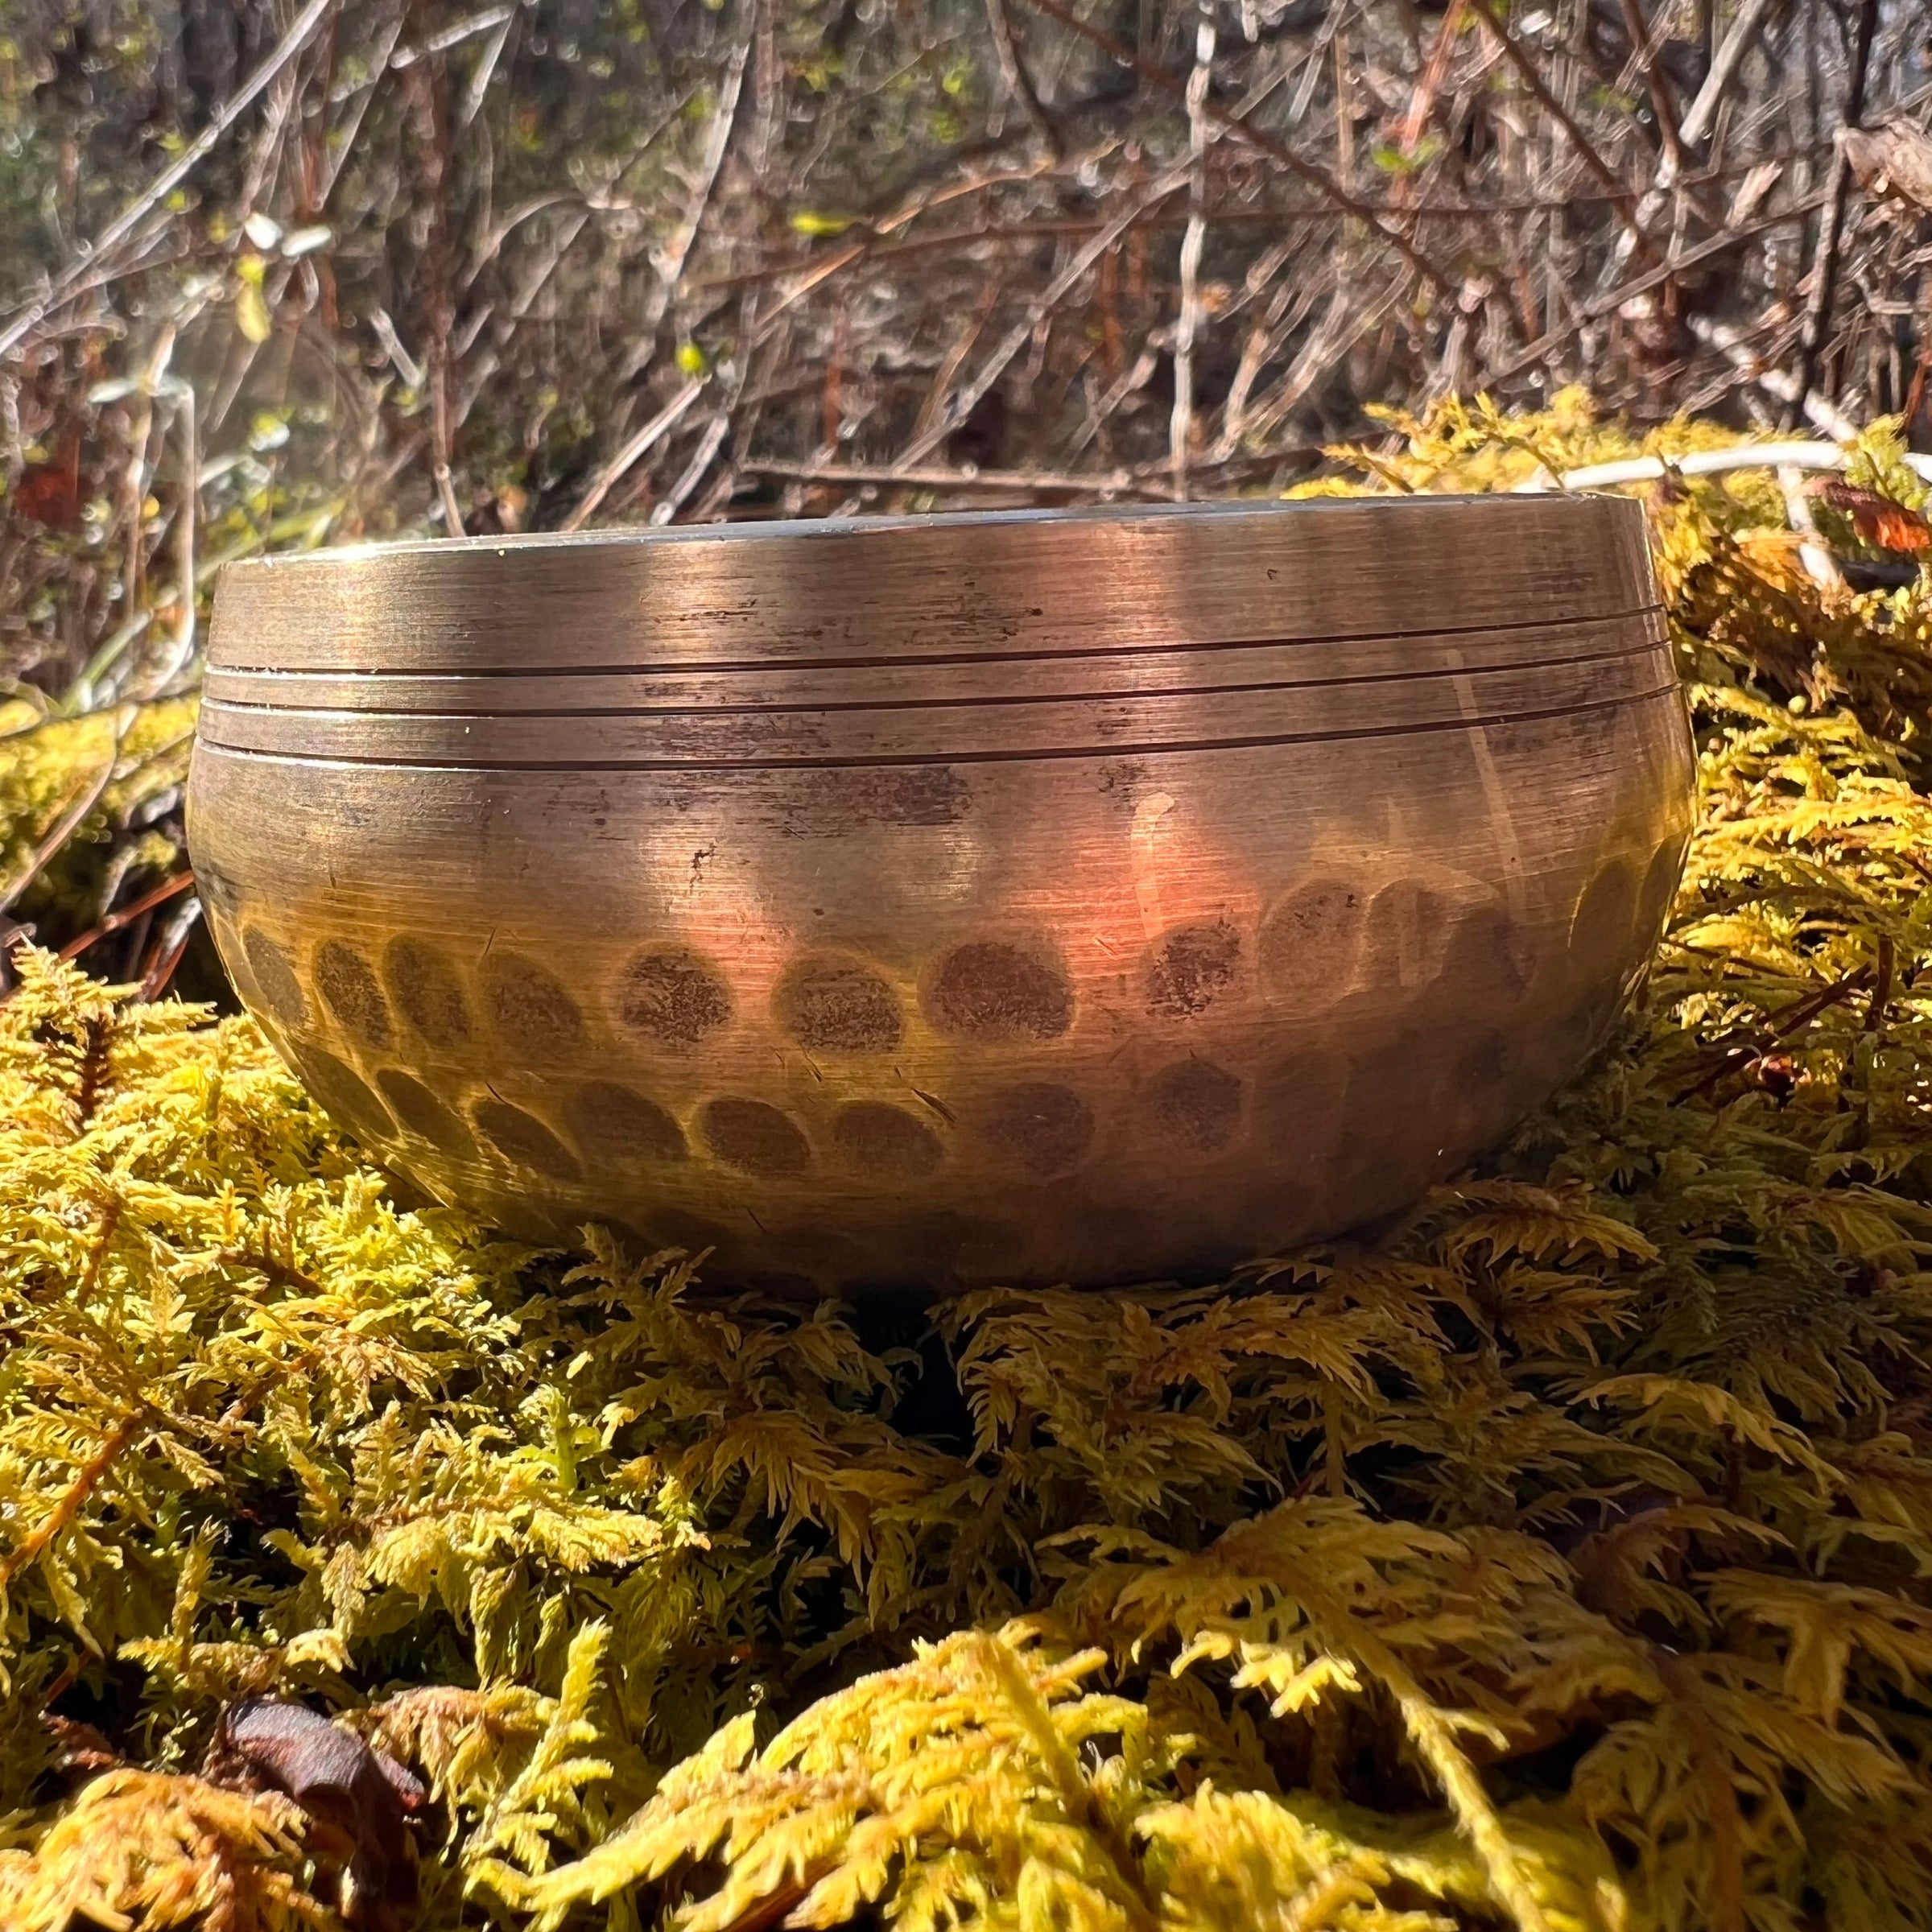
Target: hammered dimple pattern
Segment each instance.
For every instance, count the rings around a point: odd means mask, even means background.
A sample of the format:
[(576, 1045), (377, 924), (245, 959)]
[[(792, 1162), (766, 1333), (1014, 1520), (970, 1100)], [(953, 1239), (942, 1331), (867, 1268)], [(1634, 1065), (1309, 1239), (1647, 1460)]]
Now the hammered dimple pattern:
[[(1104, 671), (1088, 671), (1095, 742), (931, 763), (867, 751), (874, 709), (847, 699), (817, 760), (585, 759), (578, 714), (536, 708), (521, 672), (424, 665), (444, 685), (440, 712), (386, 695), (405, 667), (363, 666), (349, 696), (411, 728), (378, 757), (316, 749), (310, 720), (344, 718), (345, 689), (316, 684), (313, 597), (279, 614), (258, 577), (242, 609), (218, 601), (214, 665), (258, 680), (285, 654), (288, 684), (210, 707), (191, 785), (191, 832), (217, 940), (245, 1000), (332, 1117), (423, 1188), (539, 1240), (603, 1220), (646, 1241), (712, 1249), (712, 1275), (823, 1289), (1184, 1276), (1349, 1228), (1397, 1209), (1510, 1129), (1602, 1042), (1662, 927), (1688, 831), (1688, 746), (1661, 626), (1648, 634), (1651, 666), (1605, 696), (1590, 653), (1540, 673), (1540, 702), (1470, 722), (1452, 671), (1472, 654), (1467, 627), (1418, 633), (1395, 723), (1375, 675), (1362, 679), (1345, 732), (1253, 733), (1188, 690), (1162, 744), (1108, 745)], [(541, 762), (465, 763), (466, 720), (483, 706), (553, 725), (554, 756)], [(530, 609), (530, 649), (550, 670), (625, 654), (547, 624)], [(987, 639), (1004, 688), (1022, 694), (1031, 671), (1005, 637)], [(1419, 724), (1415, 684), (1441, 678), (1443, 716)], [(1652, 597), (1639, 549), (1626, 571), (1625, 610)], [(1550, 610), (1548, 628), (1589, 632), (1596, 615)], [(433, 599), (407, 634), (439, 637)], [(1041, 654), (1064, 689), (1064, 651)]]

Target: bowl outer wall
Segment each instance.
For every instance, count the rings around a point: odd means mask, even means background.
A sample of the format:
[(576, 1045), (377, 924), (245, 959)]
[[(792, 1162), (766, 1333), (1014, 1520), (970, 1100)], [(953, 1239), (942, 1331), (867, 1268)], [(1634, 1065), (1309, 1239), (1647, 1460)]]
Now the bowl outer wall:
[[(384, 645), (369, 562), (462, 573), (477, 545), (346, 555), (307, 576), (276, 563), (218, 597), (210, 683), (301, 658), (275, 749), (204, 733), (191, 784), (191, 836), (223, 955), (246, 1000), (320, 1098), (378, 1154), (431, 1190), (533, 1235), (615, 1220), (648, 1241), (715, 1245), (714, 1271), (818, 1289), (1000, 1280), (1092, 1283), (1206, 1271), (1340, 1229), (1409, 1199), (1495, 1139), (1591, 1050), (1649, 957), (1689, 830), (1690, 748), (1643, 545), (1640, 510), (1622, 502), (1559, 526), (1602, 609), (1579, 614), (1550, 589), (1552, 565), (1518, 558), (1509, 619), (1452, 588), (1472, 564), (1472, 518), (1389, 520), (1452, 537), (1401, 633), (1324, 636), (1282, 601), (1191, 624), (1179, 605), (1134, 607), (1121, 635), (1088, 622), (1085, 603), (1058, 580), (1032, 593), (1034, 646), (948, 620), (893, 633), (881, 606), (788, 658), (801, 587), (745, 647), (746, 597), (708, 607), (584, 588), (559, 618), (522, 605), (526, 663), (508, 663), (513, 602), (481, 623), (445, 575)], [(813, 707), (816, 746), (723, 757), (703, 737), (733, 710), (753, 713), (789, 672), (880, 681), (881, 702)], [(635, 748), (663, 720), (612, 715), (592, 687), (608, 676), (759, 678), (750, 706), (715, 686), (683, 708), (686, 741)], [(430, 665), (437, 737), (411, 741), (388, 696)], [(1232, 641), (1264, 675), (1183, 687), (1150, 660), (1217, 663)], [(513, 715), (493, 694), (563, 676), (581, 696)], [(1334, 521), (1335, 571), (1362, 568), (1361, 519)], [(922, 705), (926, 673), (977, 679), (979, 693)], [(926, 528), (861, 533), (894, 584), (891, 556)], [(1002, 740), (1005, 719), (1055, 717), (1080, 731)], [(881, 750), (881, 729), (920, 728), (921, 749)], [(582, 572), (615, 546), (555, 544)], [(535, 733), (545, 757), (518, 762), (501, 745)], [(459, 741), (481, 724), (497, 747), (465, 759)], [(1051, 675), (1038, 706), (998, 695)]]

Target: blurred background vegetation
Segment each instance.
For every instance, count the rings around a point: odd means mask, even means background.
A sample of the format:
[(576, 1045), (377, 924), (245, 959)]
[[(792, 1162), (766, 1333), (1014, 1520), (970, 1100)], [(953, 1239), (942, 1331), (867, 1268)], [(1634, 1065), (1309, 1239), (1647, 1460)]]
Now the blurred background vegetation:
[(1909, 0), (0, 0), (0, 669), (31, 690), (84, 705), (167, 688), (192, 672), (193, 603), (221, 559), (255, 547), (403, 531), (488, 533), (581, 523), (1263, 490), (1309, 473), (1326, 444), (1364, 430), (1364, 404), (1483, 390), (1529, 406), (1581, 378), (1604, 410), (1824, 427), (1895, 411), (1926, 433), (1932, 21)]

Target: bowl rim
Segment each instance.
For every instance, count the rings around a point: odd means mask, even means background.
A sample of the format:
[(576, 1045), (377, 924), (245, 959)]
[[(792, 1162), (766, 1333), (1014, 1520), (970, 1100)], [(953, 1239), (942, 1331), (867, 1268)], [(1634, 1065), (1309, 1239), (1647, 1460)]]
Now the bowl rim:
[(663, 545), (836, 540), (921, 530), (1148, 525), (1171, 522), (1226, 522), (1248, 517), (1260, 522), (1308, 512), (1417, 512), (1453, 509), (1499, 518), (1509, 510), (1563, 514), (1581, 511), (1642, 516), (1641, 502), (1612, 492), (1519, 489), (1497, 493), (1411, 493), (1281, 498), (1224, 498), (1200, 502), (1078, 506), (723, 521), (701, 524), (626, 526), (577, 531), (540, 531), (376, 539), (234, 559), (222, 565), (222, 574), (242, 576), (417, 557), (464, 558), (584, 551), (625, 551)]

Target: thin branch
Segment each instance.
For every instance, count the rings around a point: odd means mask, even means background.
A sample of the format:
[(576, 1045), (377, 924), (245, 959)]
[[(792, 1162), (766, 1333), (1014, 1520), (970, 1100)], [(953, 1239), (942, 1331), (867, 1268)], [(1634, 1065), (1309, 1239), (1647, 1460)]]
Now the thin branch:
[[(1748, 52), (1779, 0), (1744, 0), (1744, 4), (1717, 49), (1703, 85), (1679, 126), (1680, 142), (1686, 151), (1699, 150), (1711, 131)], [(1640, 200), (1633, 217), (1637, 228), (1646, 232), (1680, 184), (1678, 167), (1668, 153), (1661, 157), (1655, 187)], [(1627, 233), (1606, 264), (1601, 285), (1607, 286), (1624, 271), (1635, 246)]]
[(662, 499), (653, 506), (649, 522), (655, 526), (669, 524), (696, 487), (717, 453), (731, 427), (730, 410), (722, 408), (714, 411), (688, 464)]
[(682, 220), (670, 243), (654, 264), (658, 277), (638, 326), (636, 344), (621, 366), (621, 379), (629, 382), (646, 366), (654, 352), (657, 332), (677, 292), (689, 257), (702, 225), (734, 130), (745, 75), (756, 36), (758, 8), (767, 0), (752, 0), (745, 31), (728, 63), (718, 101), (712, 115), (698, 177)]
[[(1801, 397), (1810, 390), (1823, 341), (1829, 328), (1838, 282), (1843, 218), (1853, 176), (1849, 157), (1842, 142), (1839, 147), (1832, 166), (1829, 202), (1821, 230), (1818, 259), (1813, 269), (1812, 286), (1801, 336), (1801, 353), (1795, 379), (1796, 393)], [(1878, 8), (1877, 0), (1860, 0), (1843, 118), (1844, 126), (1856, 130), (1861, 122)]]
[(195, 876), (192, 869), (186, 869), (165, 880), (122, 910), (105, 919), (63, 947), (57, 956), (62, 961), (75, 959), (105, 939), (121, 931), (160, 904), (194, 886)]
[(1728, 324), (1714, 322), (1704, 316), (1691, 316), (1686, 324), (1695, 336), (1724, 354), (1747, 380), (1787, 406), (1787, 414), (1801, 415), (1815, 427), (1842, 441), (1852, 440), (1858, 433), (1856, 427), (1827, 398), (1802, 385), (1797, 374), (1768, 364), (1746, 346), (1740, 332)]
[(138, 1414), (124, 1417), (86, 1462), (81, 1464), (73, 1481), (37, 1525), (12, 1550), (0, 1557), (0, 1595), (3, 1595), (16, 1575), (37, 1560), (81, 1511), (95, 1488), (136, 1435), (142, 1418)]
[[(1685, 147), (1694, 149), (1701, 146), (1715, 125), (1719, 113), (1748, 51), (1780, 0), (1747, 0), (1719, 47), (1703, 83), (1684, 117), (1679, 130)], [(1660, 185), (1674, 185), (1664, 181), (1660, 171)]]
[(1667, 260), (1575, 308), (1567, 321), (1531, 343), (1501, 369), (1488, 372), (1479, 386), (1488, 387), (1546, 362), (1551, 351), (1560, 347), (1588, 323), (1612, 313), (1626, 302), (1703, 261), (1735, 249), (1765, 232), (1790, 223), (1819, 204), (1823, 196), (1814, 196), (1785, 211), (1740, 229), (1729, 230)]
[(1025, 69), (1005, 0), (985, 0), (986, 14), (1003, 85), (1033, 129), (1043, 149), (1057, 161), (1063, 155), (1063, 145), (1058, 127), (1036, 93)]
[(1650, 27), (1644, 15), (1641, 0), (1621, 0), (1624, 20), (1633, 45), (1633, 56), (1645, 79), (1657, 125), (1660, 144), (1670, 163), (1680, 176), (1686, 170), (1686, 157), (1668, 85), (1656, 58), (1656, 43)]
[(1216, 30), (1204, 7), (1197, 26), (1195, 66), (1185, 95), (1190, 123), (1190, 214), (1179, 258), (1179, 303), (1174, 344), (1174, 391), (1170, 422), (1170, 458), (1175, 499), (1185, 501), (1188, 493), (1187, 468), (1193, 427), (1193, 352), (1201, 313), (1198, 283), (1207, 226), (1204, 213), (1208, 126), (1204, 111), (1216, 45)]
[(596, 511), (613, 486), (675, 426), (704, 388), (706, 378), (700, 377), (690, 380), (662, 411), (635, 433), (599, 473), (592, 485), (560, 527), (566, 532), (580, 530)]
[[(1703, 477), (1753, 469), (1834, 471), (1845, 468), (1850, 452), (1836, 444), (1802, 440), (1773, 442), (1693, 452), (1674, 456), (1643, 456), (1581, 467), (1552, 479), (1546, 473), (1518, 488), (1525, 493), (1552, 489), (1588, 489), (1659, 481), (1670, 476)], [(1932, 482), (1932, 456), (1909, 454), (1903, 460), (1922, 478)]]
[(0, 914), (6, 912), (64, 847), (79, 827), (99, 803), (118, 770), (122, 733), (118, 729), (114, 749), (97, 774), (78, 782), (54, 826), (15, 876), (0, 889)]
[(1405, 156), (1412, 156), (1418, 147), (1435, 99), (1445, 80), (1469, 0), (1451, 0), (1438, 28), (1426, 62), (1415, 85), (1397, 136), (1398, 151)]
[[(1325, 170), (1257, 128), (1245, 117), (1204, 101), (1202, 109), (1208, 117), (1293, 171), (1337, 206), (1365, 222), (1410, 264), (1436, 293), (1447, 298), (1455, 290), (1451, 279), (1418, 250), (1411, 238), (1382, 219), (1373, 205), (1359, 200)], [(1117, 61), (1172, 95), (1185, 99), (1188, 85), (1125, 43), (1082, 19), (1058, 0), (1026, 0), (1027, 3), (1111, 55)]]
[(894, 467), (910, 468), (931, 452), (991, 388), (1042, 320), (1092, 266), (1146, 210), (1187, 186), (1189, 171), (1184, 167), (1170, 171), (1149, 191), (1114, 218), (1069, 260), (1062, 270), (1029, 307), (1025, 317), (999, 343), (975, 377), (956, 397), (951, 409), (914, 440)]
[(14, 351), (87, 276), (101, 273), (101, 265), (188, 177), (259, 96), (307, 45), (336, 3), (336, 0), (311, 0), (271, 53), (217, 113), (180, 157), (134, 200), (52, 280), (45, 295), (30, 303), (0, 333), (0, 357)]
[(1839, 590), (1845, 587), (1845, 578), (1819, 532), (1802, 486), (1803, 472), (1798, 464), (1782, 464), (1776, 472), (1791, 528), (1800, 536), (1799, 555), (1808, 576), (1822, 586)]
[(1585, 166), (1604, 188), (1619, 220), (1624, 224), (1636, 250), (1654, 261), (1661, 253), (1632, 211), (1633, 194), (1605, 162), (1584, 130), (1548, 85), (1536, 65), (1495, 12), (1492, 0), (1472, 0), (1472, 10), (1544, 109), (1558, 124)]

